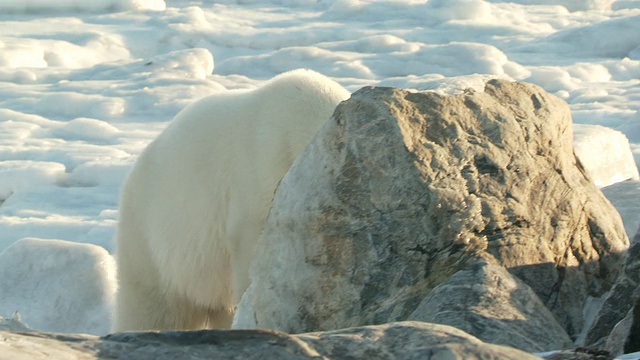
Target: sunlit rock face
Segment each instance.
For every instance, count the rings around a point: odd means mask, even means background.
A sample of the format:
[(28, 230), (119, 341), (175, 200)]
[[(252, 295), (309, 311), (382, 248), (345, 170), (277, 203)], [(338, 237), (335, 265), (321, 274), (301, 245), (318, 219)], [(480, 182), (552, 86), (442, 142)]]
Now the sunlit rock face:
[(273, 328), (293, 332), (332, 329), (406, 319), (433, 288), (478, 259), (503, 266), (529, 286), (572, 337), (584, 327), (582, 308), (588, 296), (599, 296), (608, 290), (619, 271), (621, 256), (629, 244), (619, 215), (587, 176), (574, 155), (570, 114), (567, 104), (534, 85), (495, 80), (487, 82), (484, 91), (468, 91), (454, 96), (411, 92), (393, 88), (363, 88), (343, 102), (280, 183), (256, 253), (252, 274), (252, 284), (238, 307), (235, 327)]

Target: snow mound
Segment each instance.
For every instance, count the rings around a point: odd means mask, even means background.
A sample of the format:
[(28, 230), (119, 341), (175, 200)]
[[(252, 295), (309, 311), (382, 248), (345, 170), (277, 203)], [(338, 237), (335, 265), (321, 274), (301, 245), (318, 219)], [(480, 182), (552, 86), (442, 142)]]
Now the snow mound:
[(34, 329), (43, 331), (85, 333), (100, 335), (108, 333), (110, 312), (116, 287), (115, 274), (115, 261), (104, 248), (95, 245), (75, 243), (59, 240), (47, 240), (32, 238), (24, 238), (16, 242), (0, 253), (0, 291), (0, 311), (8, 314), (19, 312), (24, 322)]
[(77, 118), (65, 123), (60, 128), (56, 130), (56, 133), (60, 138), (68, 140), (76, 140), (91, 139), (105, 141), (110, 140), (119, 134), (119, 130), (114, 126), (104, 121), (88, 118)]
[(557, 5), (566, 7), (570, 11), (586, 11), (590, 10), (601, 11), (606, 11), (611, 10), (612, 5), (616, 0), (488, 0), (489, 2), (496, 3), (502, 3), (506, 2), (515, 3), (526, 5)]
[(593, 24), (571, 28), (559, 31), (540, 40), (535, 41), (530, 45), (524, 46), (520, 49), (528, 52), (535, 51), (542, 51), (543, 48), (566, 57), (573, 56), (600, 58), (616, 58), (635, 57), (638, 44), (637, 34), (640, 33), (640, 15), (636, 15), (597, 22)]
[(152, 61), (145, 63), (149, 68), (157, 77), (171, 79), (180, 79), (184, 78), (191, 79), (206, 79), (208, 75), (212, 74), (214, 69), (214, 58), (212, 53), (206, 49), (198, 48), (176, 51), (155, 57)]
[[(65, 92), (61, 91), (43, 96), (34, 106), (35, 110), (44, 112), (49, 111), (49, 113), (60, 117), (75, 118), (79, 118), (88, 115), (94, 117), (116, 117), (123, 114), (126, 109), (126, 103), (124, 99), (113, 97), (109, 97), (98, 94), (83, 94), (72, 92)], [(72, 104), (75, 106), (68, 106)]]
[(63, 176), (65, 169), (63, 164), (52, 162), (18, 161), (10, 161), (0, 161), (0, 203), (7, 199), (15, 193), (26, 189), (54, 184)]
[(638, 180), (639, 176), (638, 170), (627, 138), (623, 133), (603, 126), (595, 125), (573, 124), (574, 142), (574, 150), (588, 174), (594, 182), (597, 187), (601, 188), (619, 182), (630, 179)]
[[(249, 69), (252, 75), (265, 78), (272, 73), (279, 73), (292, 70), (301, 64), (322, 73), (340, 77), (382, 78), (412, 76), (419, 76), (427, 74), (440, 74), (446, 76), (464, 75), (477, 73), (481, 74), (506, 75), (516, 79), (522, 79), (530, 74), (525, 68), (512, 61), (501, 51), (494, 46), (476, 43), (456, 42), (439, 45), (406, 43), (398, 37), (388, 37), (363, 39), (353, 43), (364, 47), (375, 46), (391, 48), (396, 47), (398, 51), (392, 51), (393, 57), (382, 57), (377, 55), (368, 55), (354, 61), (345, 53), (329, 51), (318, 47), (289, 47), (254, 56), (240, 56), (221, 62), (217, 68), (218, 74), (241, 74)], [(362, 43), (369, 39), (369, 44)]]
[(103, 159), (90, 161), (84, 163), (76, 167), (63, 182), (67, 186), (83, 186), (87, 187), (94, 186), (110, 186), (118, 190), (128, 174), (133, 163), (133, 158), (129, 157), (127, 158), (116, 158), (105, 161)]
[(0, 11), (11, 13), (43, 13), (52, 11), (67, 12), (96, 12), (134, 10), (147, 10), (162, 11), (166, 9), (166, 5), (164, 0), (94, 0), (90, 1), (82, 0), (58, 0), (54, 1), (48, 0), (0, 0)]
[(453, 20), (479, 20), (486, 19), (491, 17), (491, 8), (489, 4), (482, 0), (428, 0), (426, 8), (430, 16), (433, 16), (440, 20), (446, 21)]
[[(6, 37), (0, 41), (0, 47), (3, 51), (0, 55), (0, 66), (8, 68), (21, 69), (54, 67), (61, 68), (86, 68), (107, 61), (114, 61), (128, 58), (130, 54), (120, 37), (107, 34), (93, 34), (83, 39), (73, 39), (57, 40), (44, 38), (40, 39), (25, 39), (14, 37)], [(0, 3), (0, 12), (2, 8)]]

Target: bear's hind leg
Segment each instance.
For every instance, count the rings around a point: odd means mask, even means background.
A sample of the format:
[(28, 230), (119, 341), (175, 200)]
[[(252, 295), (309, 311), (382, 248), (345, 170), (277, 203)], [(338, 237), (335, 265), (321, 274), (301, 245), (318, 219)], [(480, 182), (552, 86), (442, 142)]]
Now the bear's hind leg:
[(221, 328), (222, 329), (230, 328), (232, 323), (235, 311), (232, 309), (219, 308), (215, 310), (209, 310), (207, 313), (207, 319), (206, 328), (213, 329)]
[(209, 326), (210, 310), (196, 305), (186, 299), (168, 294), (160, 288), (150, 286), (148, 282), (143, 284), (121, 278), (119, 290), (117, 294), (117, 303), (114, 320), (113, 331), (177, 330), (203, 329)]

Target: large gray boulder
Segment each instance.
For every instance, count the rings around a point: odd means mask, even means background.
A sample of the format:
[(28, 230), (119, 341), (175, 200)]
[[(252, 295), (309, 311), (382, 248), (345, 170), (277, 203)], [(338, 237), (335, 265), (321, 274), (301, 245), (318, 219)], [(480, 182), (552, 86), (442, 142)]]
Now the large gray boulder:
[(414, 93), (392, 88), (363, 88), (342, 103), (281, 181), (256, 251), (250, 286), (239, 305), (234, 326), (272, 328), (296, 333), (405, 320), (432, 289), (471, 262), (481, 259), (504, 266), (530, 286), (570, 335), (574, 336), (583, 328), (583, 307), (588, 296), (598, 297), (608, 290), (619, 272), (621, 256), (629, 244), (618, 214), (585, 174), (572, 149), (571, 118), (567, 104), (534, 85), (491, 80), (483, 92), (469, 91), (461, 95), (443, 96), (432, 93)]
[(372, 359), (398, 360), (429, 359), (505, 359), (519, 360), (538, 359), (533, 355), (511, 348), (485, 343), (457, 329), (442, 325), (413, 322), (405, 322), (319, 333), (292, 335), (275, 331), (256, 330), (238, 331), (210, 330), (182, 332), (117, 333), (100, 338), (91, 335), (69, 334), (0, 332), (0, 358), (16, 360), (60, 359), (121, 359), (152, 360), (197, 359), (287, 360), (300, 359)]
[(511, 274), (501, 266), (481, 262), (472, 265), (469, 269), (461, 270), (434, 288), (409, 317), (409, 320), (443, 324), (453, 326), (475, 336), (484, 341), (513, 347), (530, 352), (539, 352), (571, 348), (574, 344), (566, 332), (529, 286)]

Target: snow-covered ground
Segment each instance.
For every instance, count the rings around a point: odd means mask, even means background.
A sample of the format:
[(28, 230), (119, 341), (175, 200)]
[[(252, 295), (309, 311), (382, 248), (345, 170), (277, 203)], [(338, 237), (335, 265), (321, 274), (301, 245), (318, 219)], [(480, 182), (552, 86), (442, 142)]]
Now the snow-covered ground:
[[(639, 176), (635, 163), (640, 162), (640, 0), (257, 0), (192, 1), (188, 0), (0, 0), (0, 252), (0, 308), (0, 315), (7, 317), (19, 310), (25, 323), (45, 330), (105, 333), (108, 326), (95, 326), (101, 319), (69, 317), (69, 312), (90, 310), (108, 324), (108, 311), (100, 310), (110, 304), (113, 288), (113, 263), (101, 247), (113, 253), (119, 187), (140, 152), (167, 124), (179, 110), (196, 99), (215, 92), (252, 87), (281, 72), (301, 67), (314, 69), (338, 81), (352, 92), (365, 84), (449, 91), (465, 87), (478, 87), (488, 76), (533, 82), (569, 102), (575, 122), (589, 126), (575, 127), (576, 150), (599, 187)], [(640, 210), (633, 200), (640, 199), (640, 186), (634, 184), (607, 193), (622, 206), (630, 234), (640, 222)], [(95, 301), (81, 299), (90, 290)]]

